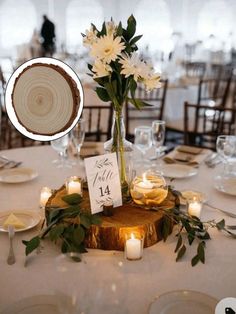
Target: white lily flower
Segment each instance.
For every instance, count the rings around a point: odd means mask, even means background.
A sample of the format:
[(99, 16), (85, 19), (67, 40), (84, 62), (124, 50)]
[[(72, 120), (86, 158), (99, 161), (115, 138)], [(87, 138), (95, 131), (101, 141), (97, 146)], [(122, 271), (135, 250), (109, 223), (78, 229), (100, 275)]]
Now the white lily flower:
[(134, 76), (134, 80), (137, 82), (139, 80), (140, 74), (142, 71), (142, 62), (139, 58), (139, 56), (138, 54), (134, 52), (131, 56), (124, 54), (122, 56), (119, 61), (119, 62), (122, 66), (121, 74), (125, 75), (126, 78), (132, 75)]
[(83, 42), (84, 46), (89, 47), (89, 48), (96, 42), (98, 38), (97, 35), (97, 31), (93, 29), (93, 25), (92, 27), (91, 25), (90, 30), (86, 30), (85, 35), (87, 35), (83, 38)]
[(107, 35), (112, 36), (114, 36), (116, 32), (117, 28), (117, 27), (112, 19), (111, 21), (107, 22), (106, 23), (106, 29)]
[(145, 78), (143, 81), (143, 82), (145, 85), (147, 91), (149, 91), (157, 88), (161, 88), (162, 84), (161, 86), (160, 79), (160, 74), (158, 73), (153, 73), (155, 74), (150, 74), (149, 77)]
[(94, 65), (93, 64), (92, 70), (94, 73), (93, 78), (97, 78), (107, 76), (112, 72), (112, 68), (107, 64), (103, 62), (100, 60), (95, 60)]

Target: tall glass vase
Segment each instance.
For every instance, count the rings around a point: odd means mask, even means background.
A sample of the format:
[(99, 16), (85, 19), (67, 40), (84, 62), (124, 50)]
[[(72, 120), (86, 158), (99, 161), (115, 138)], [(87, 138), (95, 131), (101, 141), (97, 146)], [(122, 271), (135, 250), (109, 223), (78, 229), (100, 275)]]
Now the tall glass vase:
[(123, 114), (122, 110), (118, 111), (114, 110), (113, 119), (113, 123), (111, 131), (111, 139), (104, 143), (104, 149), (106, 153), (116, 152), (117, 156), (118, 165), (120, 174), (120, 178), (122, 194), (123, 202), (127, 200), (129, 196), (129, 186), (132, 175), (133, 168), (132, 165), (132, 151), (133, 153), (132, 143), (125, 139), (125, 130)]

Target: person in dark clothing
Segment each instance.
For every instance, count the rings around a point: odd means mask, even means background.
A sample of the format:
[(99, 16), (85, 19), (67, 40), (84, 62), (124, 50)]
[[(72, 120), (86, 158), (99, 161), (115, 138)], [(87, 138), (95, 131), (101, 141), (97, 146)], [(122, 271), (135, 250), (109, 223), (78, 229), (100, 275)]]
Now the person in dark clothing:
[(55, 28), (54, 23), (51, 22), (46, 15), (43, 15), (43, 19), (44, 21), (42, 25), (41, 31), (41, 35), (43, 39), (42, 45), (43, 55), (44, 56), (49, 56), (51, 57), (55, 51), (55, 37), (56, 39), (55, 32)]

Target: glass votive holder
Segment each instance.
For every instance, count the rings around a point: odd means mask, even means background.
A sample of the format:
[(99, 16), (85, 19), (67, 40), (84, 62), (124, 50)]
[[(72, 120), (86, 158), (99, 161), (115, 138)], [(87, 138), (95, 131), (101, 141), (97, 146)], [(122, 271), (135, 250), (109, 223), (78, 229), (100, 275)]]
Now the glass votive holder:
[(40, 208), (45, 208), (47, 202), (50, 197), (51, 197), (52, 193), (52, 189), (51, 189), (48, 187), (44, 187), (41, 189), (40, 196)]
[(140, 234), (130, 233), (131, 234), (126, 234), (125, 239), (125, 250), (124, 248), (125, 258), (128, 260), (132, 261), (139, 260), (142, 258), (143, 254), (144, 236)]
[(132, 182), (131, 184), (130, 191), (133, 200), (136, 204), (143, 205), (153, 206), (158, 205), (163, 202), (166, 198), (168, 193), (168, 187), (164, 178), (160, 172), (151, 170), (149, 170), (145, 172), (140, 176), (136, 176)]
[(83, 191), (82, 186), (82, 179), (80, 177), (74, 176), (72, 176), (68, 178), (66, 182), (66, 186), (67, 194), (72, 194), (76, 193), (81, 195), (81, 197), (83, 193), (81, 192)]
[(187, 199), (187, 203), (186, 201), (187, 207), (187, 211), (190, 216), (194, 216), (195, 217), (200, 218), (202, 209), (203, 203), (200, 197), (194, 196), (191, 198)]

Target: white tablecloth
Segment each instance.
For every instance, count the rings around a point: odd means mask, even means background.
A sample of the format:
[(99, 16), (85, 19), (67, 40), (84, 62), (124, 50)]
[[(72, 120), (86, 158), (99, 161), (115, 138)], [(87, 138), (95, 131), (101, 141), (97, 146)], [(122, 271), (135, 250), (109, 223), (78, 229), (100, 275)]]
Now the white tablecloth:
[[(8, 235), (1, 232), (0, 241), (0, 268), (1, 272), (0, 287), (0, 311), (9, 304), (23, 298), (40, 294), (54, 294), (57, 289), (65, 293), (74, 292), (84, 296), (91, 307), (100, 300), (98, 292), (111, 287), (112, 293), (117, 295), (120, 303), (119, 308), (119, 313), (129, 313), (142, 314), (147, 313), (149, 305), (156, 296), (172, 290), (185, 289), (197, 290), (219, 299), (226, 297), (236, 297), (236, 269), (235, 265), (236, 257), (236, 244), (235, 240), (226, 236), (215, 230), (209, 230), (213, 240), (207, 241), (206, 258), (206, 265), (200, 264), (193, 268), (191, 267), (190, 260), (197, 250), (195, 244), (189, 249), (186, 256), (176, 264), (174, 250), (176, 244), (175, 233), (170, 236), (166, 243), (161, 242), (149, 248), (144, 249), (144, 255), (142, 260), (133, 262), (124, 261), (123, 252), (90, 250), (88, 254), (84, 254), (82, 263), (75, 263), (63, 258), (60, 254), (60, 248), (49, 241), (44, 241), (44, 249), (40, 255), (31, 257), (28, 262), (28, 266), (24, 267), (25, 256), (24, 251), (25, 247), (20, 243), (23, 239), (27, 240), (37, 234), (37, 228), (22, 233), (17, 233), (14, 240), (14, 246), (17, 262), (11, 266), (7, 265), (6, 261), (9, 245)], [(57, 155), (49, 146), (37, 147), (2, 151), (1, 154), (24, 162), (23, 166), (32, 168), (38, 171), (39, 177), (33, 181), (20, 184), (0, 184), (0, 211), (11, 209), (30, 209), (38, 212), (39, 192), (42, 186), (49, 186), (53, 188), (59, 188), (64, 182), (65, 178), (71, 175), (82, 175), (82, 169), (58, 170), (51, 162)], [(179, 189), (196, 189), (206, 193), (211, 203), (226, 210), (236, 211), (236, 197), (226, 195), (215, 190), (213, 186), (213, 173), (218, 170), (208, 169), (202, 164), (197, 175), (188, 179), (176, 180), (172, 183)], [(203, 219), (219, 219), (224, 216), (204, 206), (203, 213)], [(106, 292), (107, 298), (103, 294), (102, 299), (103, 304), (109, 298), (111, 293)], [(235, 224), (235, 220), (224, 217), (228, 223)], [(100, 314), (98, 308), (93, 313)], [(112, 311), (107, 313), (116, 313)]]

